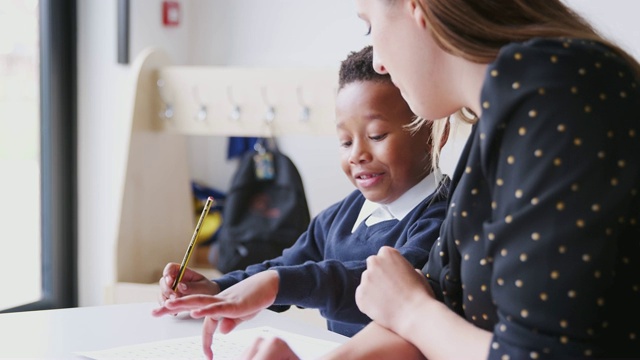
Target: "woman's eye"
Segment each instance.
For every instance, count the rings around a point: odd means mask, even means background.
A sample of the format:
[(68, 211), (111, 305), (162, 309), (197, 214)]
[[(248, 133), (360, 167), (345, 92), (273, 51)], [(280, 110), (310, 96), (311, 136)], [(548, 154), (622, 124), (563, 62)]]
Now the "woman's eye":
[(383, 135), (370, 136), (370, 139), (376, 141), (380, 141), (384, 139), (385, 137), (386, 139), (387, 134), (381, 134)]
[(352, 142), (350, 141), (343, 141), (345, 142), (341, 142), (340, 145), (340, 146), (345, 148), (351, 146)]

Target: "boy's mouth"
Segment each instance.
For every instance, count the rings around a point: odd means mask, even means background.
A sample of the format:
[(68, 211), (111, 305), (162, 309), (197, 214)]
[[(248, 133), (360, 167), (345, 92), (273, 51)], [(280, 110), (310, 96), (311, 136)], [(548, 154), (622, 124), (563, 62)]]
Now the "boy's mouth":
[(365, 180), (377, 177), (383, 174), (379, 173), (375, 173), (377, 174), (360, 174), (356, 175), (356, 179), (361, 180)]
[(357, 185), (360, 189), (364, 189), (371, 188), (383, 181), (384, 177), (383, 178), (384, 173), (361, 173), (355, 175), (355, 179), (357, 183)]

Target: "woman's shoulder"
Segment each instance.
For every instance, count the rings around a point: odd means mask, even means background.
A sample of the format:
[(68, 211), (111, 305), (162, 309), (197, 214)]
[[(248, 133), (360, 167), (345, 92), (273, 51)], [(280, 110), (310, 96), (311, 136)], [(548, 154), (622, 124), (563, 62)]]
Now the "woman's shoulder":
[(536, 38), (524, 42), (508, 44), (502, 48), (494, 62), (489, 63), (482, 91), (482, 100), (484, 124), (480, 125), (485, 133), (496, 126), (500, 127), (515, 119), (526, 119), (535, 117), (541, 123), (543, 118), (554, 122), (559, 112), (564, 112), (563, 117), (579, 122), (587, 117), (595, 122), (608, 118), (636, 116), (640, 106), (638, 100), (640, 96), (637, 86), (638, 81), (631, 66), (604, 44), (588, 40), (561, 38)]
[(607, 45), (597, 41), (585, 39), (561, 37), (553, 38), (539, 37), (520, 42), (513, 42), (503, 46), (500, 52), (506, 52), (516, 50), (532, 51), (551, 50), (560, 51), (566, 53), (587, 51), (585, 52), (596, 53), (600, 52), (605, 53), (609, 53), (609, 56), (613, 56), (613, 53)]
[(547, 90), (559, 89), (568, 94), (580, 92), (585, 95), (584, 91), (592, 92), (599, 91), (594, 96), (606, 91), (613, 94), (635, 92), (637, 86), (632, 68), (606, 45), (595, 41), (569, 38), (536, 38), (523, 42), (506, 44), (500, 51), (495, 61), (489, 64), (483, 91), (486, 96), (500, 96), (508, 99)]
[(631, 73), (630, 67), (606, 45), (596, 41), (572, 38), (534, 38), (526, 41), (510, 43), (502, 47), (496, 59), (489, 67), (493, 74), (499, 72), (510, 77), (528, 74), (530, 78), (546, 79), (545, 78), (553, 79), (570, 77), (578, 79), (587, 75), (597, 75), (606, 76), (617, 75), (624, 70), (627, 74)]
[(511, 58), (517, 61), (526, 61), (532, 59), (545, 60), (552, 64), (561, 64), (560, 61), (564, 59), (576, 59), (607, 58), (616, 59), (617, 57), (610, 47), (598, 41), (573, 38), (533, 38), (526, 41), (509, 43), (501, 48), (496, 61), (506, 60)]

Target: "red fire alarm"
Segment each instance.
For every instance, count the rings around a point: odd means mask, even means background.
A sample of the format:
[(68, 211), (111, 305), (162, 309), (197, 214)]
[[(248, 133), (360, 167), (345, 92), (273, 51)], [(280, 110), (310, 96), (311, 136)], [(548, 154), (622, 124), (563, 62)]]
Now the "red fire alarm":
[(180, 3), (176, 1), (163, 1), (162, 5), (163, 23), (164, 26), (178, 26), (180, 21)]

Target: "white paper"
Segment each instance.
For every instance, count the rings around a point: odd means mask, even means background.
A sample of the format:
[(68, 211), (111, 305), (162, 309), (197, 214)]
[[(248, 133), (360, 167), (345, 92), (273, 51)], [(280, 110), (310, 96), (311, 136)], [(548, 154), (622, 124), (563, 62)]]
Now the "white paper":
[[(302, 359), (313, 359), (319, 357), (340, 345), (339, 343), (305, 336), (266, 326), (234, 331), (226, 335), (215, 333), (212, 347), (215, 360), (236, 360), (253, 342), (258, 337), (268, 338), (273, 337), (279, 337), (286, 341), (296, 354)], [(202, 341), (200, 336), (194, 336), (140, 344), (96, 351), (78, 352), (78, 355), (97, 360), (152, 359), (195, 359), (200, 360), (204, 358), (202, 347)]]

